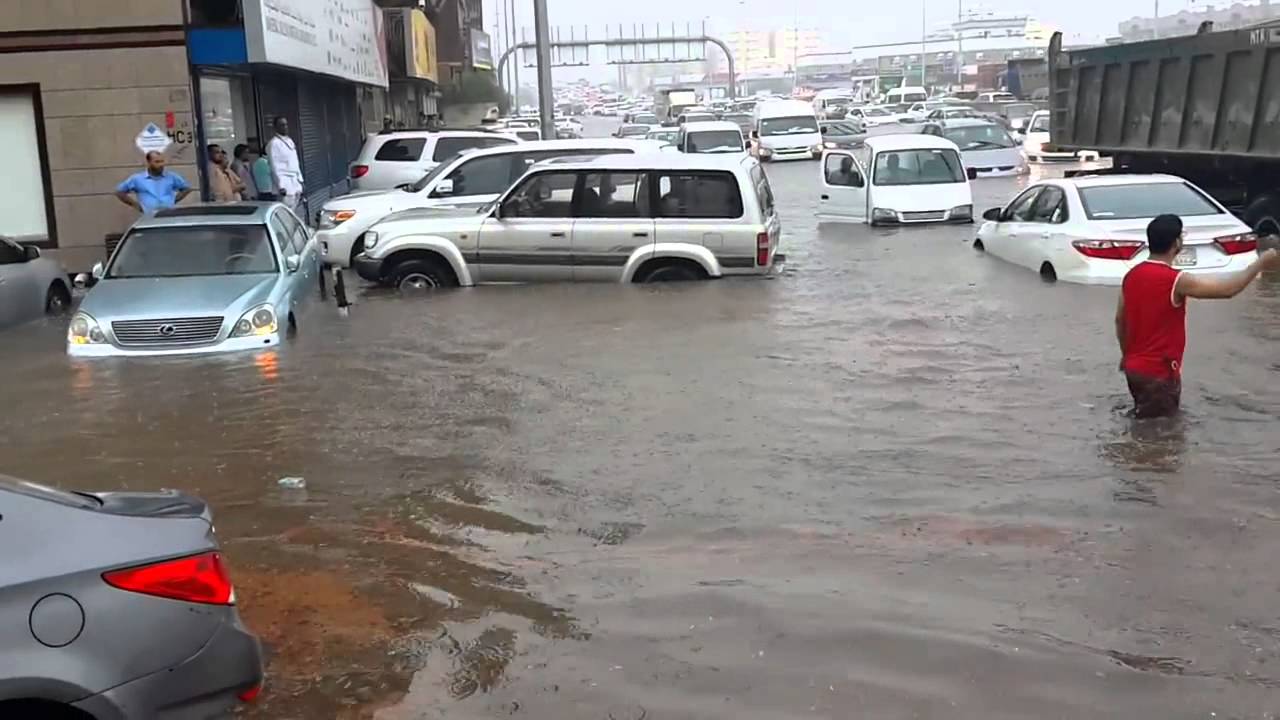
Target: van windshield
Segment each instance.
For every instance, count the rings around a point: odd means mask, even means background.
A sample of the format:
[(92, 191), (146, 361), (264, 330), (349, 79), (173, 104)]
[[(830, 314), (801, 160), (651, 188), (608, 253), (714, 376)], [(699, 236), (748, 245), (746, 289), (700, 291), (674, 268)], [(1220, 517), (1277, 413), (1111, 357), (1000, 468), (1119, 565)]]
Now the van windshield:
[(965, 182), (966, 178), (959, 155), (952, 149), (911, 149), (905, 150), (880, 152), (876, 155), (873, 184), (880, 186), (893, 186), (927, 184), (940, 184)]
[(1048, 114), (1041, 114), (1034, 116), (1029, 129), (1030, 132), (1050, 132), (1050, 118)]
[(760, 136), (772, 136), (813, 133), (818, 133), (818, 128), (816, 120), (813, 116), (793, 116), (762, 119), (760, 123)]
[(686, 142), (688, 153), (734, 153), (743, 151), (743, 143), (740, 133), (736, 131), (723, 130), (725, 131), (706, 131), (689, 133)]

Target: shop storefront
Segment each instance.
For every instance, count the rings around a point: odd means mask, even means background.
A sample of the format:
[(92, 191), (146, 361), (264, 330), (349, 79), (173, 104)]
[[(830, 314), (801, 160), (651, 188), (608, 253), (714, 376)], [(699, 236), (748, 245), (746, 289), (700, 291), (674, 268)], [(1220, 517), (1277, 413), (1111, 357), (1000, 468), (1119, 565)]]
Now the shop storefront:
[(417, 9), (386, 10), (386, 30), (390, 77), (389, 95), (385, 115), (391, 117), (397, 127), (420, 127), (427, 118), (438, 114), (438, 96), (439, 68), (437, 54), (435, 29), (425, 14)]
[(239, 144), (265, 146), (274, 133), (272, 126), (276, 117), (286, 118), (301, 161), (308, 215), (313, 214), (328, 198), (348, 191), (348, 163), (357, 155), (367, 128), (376, 122), (365, 116), (370, 98), (386, 97), (388, 78), (383, 12), (372, 0), (344, 0), (338, 9), (296, 3), (287, 15), (279, 4), (257, 0), (243, 0), (244, 27), (190, 28), (188, 33), (193, 79), (197, 91), (199, 145), (217, 143), (230, 152)]

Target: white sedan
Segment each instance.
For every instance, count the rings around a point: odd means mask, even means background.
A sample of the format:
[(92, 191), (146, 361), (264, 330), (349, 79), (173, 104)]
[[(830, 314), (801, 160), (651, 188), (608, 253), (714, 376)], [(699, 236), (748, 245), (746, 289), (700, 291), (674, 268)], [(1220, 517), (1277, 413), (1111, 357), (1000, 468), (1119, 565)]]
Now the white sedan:
[(1046, 279), (1090, 284), (1119, 285), (1128, 269), (1147, 259), (1146, 228), (1153, 217), (1166, 213), (1178, 214), (1185, 224), (1184, 248), (1173, 263), (1176, 269), (1200, 274), (1227, 273), (1245, 269), (1257, 256), (1257, 239), (1250, 228), (1202, 190), (1182, 178), (1168, 175), (1134, 175), (1116, 174), (1046, 180), (1030, 186), (1005, 207), (986, 210), (974, 247), (1007, 261), (1038, 271)]

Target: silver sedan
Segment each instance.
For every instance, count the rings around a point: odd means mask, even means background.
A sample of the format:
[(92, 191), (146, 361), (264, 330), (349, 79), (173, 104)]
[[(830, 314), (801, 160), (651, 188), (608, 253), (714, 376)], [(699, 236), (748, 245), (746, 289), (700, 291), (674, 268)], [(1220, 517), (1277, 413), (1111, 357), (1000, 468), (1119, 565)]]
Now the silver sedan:
[(32, 246), (24, 246), (8, 238), (0, 237), (0, 328), (29, 321), (45, 314), (62, 314), (69, 308), (71, 300), (68, 278), (60, 264), (51, 258), (43, 257), (39, 249)]

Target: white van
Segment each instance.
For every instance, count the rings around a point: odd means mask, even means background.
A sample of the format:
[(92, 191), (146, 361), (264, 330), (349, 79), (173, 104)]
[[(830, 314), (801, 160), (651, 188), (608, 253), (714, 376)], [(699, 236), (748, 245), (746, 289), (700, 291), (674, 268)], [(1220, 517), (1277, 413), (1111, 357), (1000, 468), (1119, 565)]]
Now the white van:
[(762, 161), (797, 159), (810, 159), (820, 157), (823, 147), (823, 141), (812, 105), (803, 101), (789, 100), (768, 100), (758, 103), (753, 113), (753, 129), (752, 134), (757, 157)]
[(872, 225), (886, 225), (973, 221), (972, 197), (969, 182), (972, 172), (964, 168), (957, 146), (945, 138), (921, 134), (891, 134), (868, 137), (861, 147), (849, 150), (837, 149), (825, 151), (820, 169), (822, 185), (818, 217), (822, 220), (842, 222), (866, 222)]
[(853, 103), (852, 91), (841, 89), (819, 90), (814, 97), (812, 103), (815, 113), (819, 119), (842, 119), (830, 116), (829, 110), (842, 115)]
[(735, 123), (724, 121), (711, 121), (709, 122), (689, 122), (680, 127), (676, 143), (681, 152), (690, 153), (733, 153), (742, 154), (746, 152), (744, 141), (740, 128)]
[(883, 104), (887, 105), (920, 103), (928, 100), (928, 94), (926, 89), (922, 87), (912, 86), (904, 86), (888, 90)]

